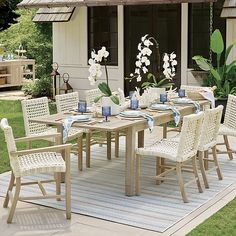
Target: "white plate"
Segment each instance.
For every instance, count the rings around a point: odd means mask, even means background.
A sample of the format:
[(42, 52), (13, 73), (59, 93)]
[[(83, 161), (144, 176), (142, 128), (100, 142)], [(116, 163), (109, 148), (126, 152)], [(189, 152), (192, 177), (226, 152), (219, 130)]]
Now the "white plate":
[(91, 116), (87, 115), (75, 115), (77, 116), (73, 116), (73, 119), (77, 122), (85, 122), (91, 120)]
[(124, 111), (119, 114), (120, 116), (129, 117), (140, 117), (143, 113), (140, 111)]
[(153, 104), (149, 107), (152, 109), (159, 110), (166, 110), (170, 109), (170, 106), (169, 105), (161, 104)]

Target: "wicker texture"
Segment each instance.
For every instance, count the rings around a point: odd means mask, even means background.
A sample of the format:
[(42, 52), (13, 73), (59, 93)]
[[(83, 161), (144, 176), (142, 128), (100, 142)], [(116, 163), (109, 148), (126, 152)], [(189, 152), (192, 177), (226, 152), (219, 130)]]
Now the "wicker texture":
[(73, 108), (77, 107), (79, 100), (79, 93), (77, 92), (71, 92), (73, 93), (69, 93), (60, 95), (56, 95), (55, 97), (57, 109), (58, 113), (68, 111), (72, 109)]
[(11, 167), (16, 178), (28, 175), (43, 173), (61, 172), (65, 172), (66, 168), (65, 163), (60, 153), (52, 152), (44, 152), (36, 153), (25, 155), (17, 156), (13, 156), (12, 153), (17, 151), (12, 129), (8, 124), (7, 118), (6, 120), (5, 118), (1, 120), (1, 127), (4, 132), (6, 142), (7, 142), (8, 151), (10, 160)]
[[(88, 106), (92, 106), (94, 103), (94, 99), (102, 95), (101, 94), (101, 93), (99, 89), (91, 89), (93, 90), (89, 90), (85, 91), (86, 101)], [(99, 103), (99, 102), (101, 103), (99, 100), (98, 105)]]
[(201, 151), (206, 151), (210, 148), (214, 147), (217, 143), (217, 137), (219, 132), (220, 124), (223, 108), (223, 106), (218, 106), (217, 108), (206, 110), (204, 114), (204, 119), (201, 133), (199, 146), (198, 150)]
[(200, 113), (187, 116), (183, 118), (183, 124), (179, 139), (179, 142), (173, 141), (167, 139), (156, 143), (150, 147), (138, 148), (135, 152), (140, 155), (157, 156), (169, 159), (178, 162), (182, 162), (192, 157), (197, 154), (197, 150), (199, 142), (201, 128), (203, 115), (201, 111)]

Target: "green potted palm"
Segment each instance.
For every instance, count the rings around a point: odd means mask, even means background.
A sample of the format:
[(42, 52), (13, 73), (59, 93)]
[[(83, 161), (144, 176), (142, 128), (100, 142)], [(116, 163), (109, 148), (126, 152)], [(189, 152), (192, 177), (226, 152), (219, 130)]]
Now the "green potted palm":
[(216, 98), (216, 105), (222, 104), (226, 108), (227, 98), (230, 93), (231, 94), (236, 95), (236, 81), (235, 83), (236, 78), (235, 74), (236, 70), (236, 60), (234, 60), (229, 63), (227, 62), (230, 53), (236, 44), (236, 40), (230, 45), (225, 49), (224, 44), (225, 46), (222, 36), (221, 32), (217, 29), (211, 34), (210, 48), (212, 55), (216, 57), (216, 66), (209, 60), (201, 56), (197, 55), (192, 58), (202, 70), (209, 73), (207, 77), (203, 81), (203, 86), (208, 86), (215, 87), (214, 94)]

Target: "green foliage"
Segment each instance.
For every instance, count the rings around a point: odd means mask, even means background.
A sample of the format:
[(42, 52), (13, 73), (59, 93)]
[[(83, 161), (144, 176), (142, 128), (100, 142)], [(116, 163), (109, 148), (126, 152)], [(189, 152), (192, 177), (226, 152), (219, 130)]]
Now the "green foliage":
[(35, 82), (29, 83), (23, 86), (22, 89), (26, 95), (30, 95), (35, 98), (40, 97), (46, 96), (47, 97), (52, 97), (53, 91), (52, 85), (52, 81), (51, 77), (44, 77), (39, 80), (35, 80)]
[(227, 60), (230, 53), (236, 44), (236, 40), (225, 50), (224, 59), (223, 63), (221, 65), (222, 58), (222, 54), (224, 51), (224, 42), (220, 32), (217, 28), (213, 33), (211, 37), (211, 50), (217, 58), (217, 65), (215, 68), (209, 60), (201, 56), (197, 55), (192, 58), (202, 70), (211, 72), (210, 74), (204, 81), (204, 86), (216, 86), (215, 96), (219, 98), (226, 98), (230, 94), (236, 95), (236, 80), (235, 76), (236, 68), (236, 59), (229, 64), (227, 64)]
[(169, 88), (175, 84), (170, 80), (165, 78), (164, 78), (159, 81), (157, 81), (155, 75), (151, 73), (148, 73), (147, 77), (147, 81), (143, 83), (142, 84), (142, 88), (145, 89), (151, 87), (152, 87)]
[(112, 94), (111, 90), (108, 85), (107, 83), (103, 82), (101, 82), (101, 84), (100, 82), (98, 86), (99, 90), (104, 94), (100, 96), (96, 98), (95, 99), (94, 101), (95, 103), (98, 102), (102, 97), (107, 96), (105, 97), (110, 97), (110, 98), (113, 102), (114, 103), (117, 105), (119, 105), (119, 98), (117, 96)]
[(32, 19), (35, 14), (36, 10), (28, 10), (22, 9), (17, 11), (21, 16), (18, 18), (18, 22), (6, 30), (0, 32), (0, 43), (3, 43), (7, 47), (8, 52), (15, 53), (15, 51), (19, 46), (21, 43), (27, 51), (26, 56), (36, 60), (36, 78), (40, 79), (51, 72), (52, 56), (52, 25), (47, 23), (41, 24), (32, 23)]

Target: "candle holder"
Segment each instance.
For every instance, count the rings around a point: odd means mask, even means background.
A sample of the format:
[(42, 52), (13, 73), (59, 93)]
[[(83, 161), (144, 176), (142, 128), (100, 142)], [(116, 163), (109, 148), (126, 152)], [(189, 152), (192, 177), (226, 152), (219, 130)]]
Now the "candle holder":
[(130, 107), (133, 111), (134, 110), (138, 109), (139, 105), (139, 101), (136, 99), (131, 99), (130, 102)]
[(167, 95), (165, 92), (164, 94), (160, 94), (160, 103), (161, 101), (164, 105), (165, 102), (167, 102)]
[(102, 106), (102, 114), (105, 118), (105, 122), (108, 122), (108, 116), (112, 115), (111, 114), (111, 106)]
[(81, 112), (82, 114), (87, 111), (87, 105), (86, 101), (80, 101), (78, 104), (78, 112)]
[(183, 89), (179, 89), (178, 94), (179, 97), (181, 98), (185, 97), (185, 90)]

